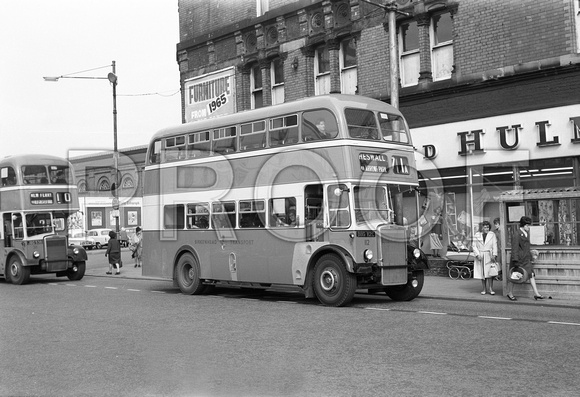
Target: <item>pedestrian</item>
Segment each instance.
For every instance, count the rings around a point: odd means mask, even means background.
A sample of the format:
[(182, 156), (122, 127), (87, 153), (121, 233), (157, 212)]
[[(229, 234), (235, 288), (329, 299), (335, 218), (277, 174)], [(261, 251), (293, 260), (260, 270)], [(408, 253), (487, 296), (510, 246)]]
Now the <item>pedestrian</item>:
[(117, 240), (117, 235), (113, 230), (108, 233), (110, 238), (107, 244), (107, 249), (105, 255), (109, 260), (109, 271), (105, 273), (111, 275), (114, 267), (116, 271), (116, 275), (120, 274), (121, 258), (121, 248), (119, 240)]
[(137, 227), (134, 235), (131, 240), (131, 244), (130, 248), (132, 252), (132, 256), (135, 260), (134, 268), (141, 267), (142, 263), (142, 231), (140, 227)]
[[(530, 230), (530, 226), (532, 222), (531, 218), (526, 216), (522, 216), (519, 222), (519, 229), (514, 234), (512, 239), (511, 254), (511, 267), (517, 266), (517, 267), (525, 269), (528, 275), (530, 283), (534, 292), (534, 300), (546, 298), (538, 292), (535, 276), (532, 259), (533, 259), (530, 247), (530, 241), (529, 236)], [(508, 291), (507, 296), (512, 302), (517, 300), (513, 295), (513, 283), (508, 281), (507, 289)]]
[(490, 276), (486, 271), (486, 265), (497, 260), (497, 246), (496, 235), (491, 232), (491, 224), (487, 221), (481, 222), (480, 230), (475, 235), (473, 241), (473, 251), (475, 256), (474, 263), (474, 279), (481, 279), (482, 286), (483, 290), (480, 294), (484, 295), (489, 292), (491, 295), (495, 295), (493, 288), (493, 279), (497, 274)]
[(498, 256), (498, 261), (501, 265), (502, 263), (501, 238), (501, 229), (500, 218), (495, 218), (493, 221), (493, 227), (494, 225), (493, 233), (494, 233), (496, 237)]

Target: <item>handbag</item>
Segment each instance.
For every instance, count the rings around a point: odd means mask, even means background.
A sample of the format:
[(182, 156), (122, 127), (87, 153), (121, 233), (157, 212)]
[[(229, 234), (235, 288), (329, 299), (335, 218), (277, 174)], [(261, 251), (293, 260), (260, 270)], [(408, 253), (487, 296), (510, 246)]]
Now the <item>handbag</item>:
[(499, 268), (497, 262), (493, 261), (489, 261), (485, 266), (485, 272), (486, 276), (490, 277), (494, 277), (498, 275), (499, 273)]
[(523, 268), (516, 265), (516, 266), (511, 267), (508, 272), (508, 277), (509, 281), (513, 283), (520, 284), (526, 282), (528, 278), (528, 272)]

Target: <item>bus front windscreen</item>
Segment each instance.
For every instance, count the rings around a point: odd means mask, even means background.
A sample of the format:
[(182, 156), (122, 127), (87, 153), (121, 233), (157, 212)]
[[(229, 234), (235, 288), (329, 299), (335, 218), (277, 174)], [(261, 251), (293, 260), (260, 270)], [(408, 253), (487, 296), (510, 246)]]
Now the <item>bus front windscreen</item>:
[(26, 226), (27, 236), (30, 237), (42, 234), (53, 233), (53, 226), (51, 213), (47, 212), (42, 212), (40, 213), (31, 213), (26, 215)]
[(354, 186), (355, 214), (357, 224), (380, 222), (383, 223), (392, 223), (391, 213), (392, 213), (390, 202), (387, 190), (385, 187), (377, 186)]

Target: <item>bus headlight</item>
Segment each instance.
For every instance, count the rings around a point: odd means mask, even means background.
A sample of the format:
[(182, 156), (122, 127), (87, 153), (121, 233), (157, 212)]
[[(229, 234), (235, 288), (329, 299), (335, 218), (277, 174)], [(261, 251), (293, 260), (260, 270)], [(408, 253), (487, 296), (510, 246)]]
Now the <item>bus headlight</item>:
[(33, 253), (33, 257), (36, 259), (40, 257), (40, 253), (38, 251), (34, 251)]
[(374, 255), (373, 254), (372, 250), (368, 249), (366, 249), (363, 253), (363, 255), (365, 262), (370, 262), (373, 258)]
[(73, 253), (76, 255), (78, 255), (80, 251), (79, 250), (76, 246), (73, 250)]
[(416, 259), (420, 258), (421, 254), (421, 251), (418, 249), (416, 247), (413, 251), (413, 254)]

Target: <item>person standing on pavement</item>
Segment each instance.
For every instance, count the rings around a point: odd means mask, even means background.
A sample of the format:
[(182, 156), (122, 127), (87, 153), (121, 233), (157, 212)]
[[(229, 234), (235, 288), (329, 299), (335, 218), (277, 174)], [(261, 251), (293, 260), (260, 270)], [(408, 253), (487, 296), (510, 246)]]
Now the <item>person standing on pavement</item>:
[(131, 249), (133, 252), (132, 256), (135, 260), (134, 268), (141, 267), (142, 263), (142, 231), (140, 227), (137, 227), (134, 235), (131, 240)]
[(474, 279), (480, 279), (482, 283), (482, 295), (489, 293), (495, 295), (493, 288), (493, 277), (485, 274), (485, 264), (497, 260), (497, 244), (496, 235), (491, 232), (491, 224), (487, 221), (483, 221), (480, 227), (480, 231), (475, 234), (473, 241), (473, 251), (475, 256), (474, 265)]
[[(526, 216), (522, 216), (519, 222), (519, 229), (514, 233), (512, 241), (511, 252), (511, 267), (516, 266), (525, 269), (529, 277), (530, 283), (534, 292), (534, 300), (546, 298), (538, 292), (535, 280), (535, 275), (532, 260), (532, 253), (530, 247), (530, 241), (529, 236), (530, 230), (530, 226), (532, 222), (531, 218)], [(514, 301), (518, 300), (513, 295), (513, 284), (508, 277), (507, 294), (508, 299)]]
[(114, 267), (116, 271), (115, 273), (116, 275), (120, 274), (121, 254), (121, 248), (119, 240), (117, 240), (117, 235), (113, 230), (108, 233), (110, 238), (107, 244), (107, 251), (105, 252), (105, 256), (108, 256), (109, 264), (109, 271), (105, 273), (111, 275)]
[[(493, 233), (494, 233), (496, 237), (497, 247), (497, 260), (499, 264), (499, 275), (497, 276), (501, 276), (503, 260), (503, 256), (501, 238), (501, 232), (502, 234), (501, 227), (500, 218), (495, 218), (493, 221), (493, 227), (494, 225)], [(502, 278), (498, 278), (499, 281)]]

